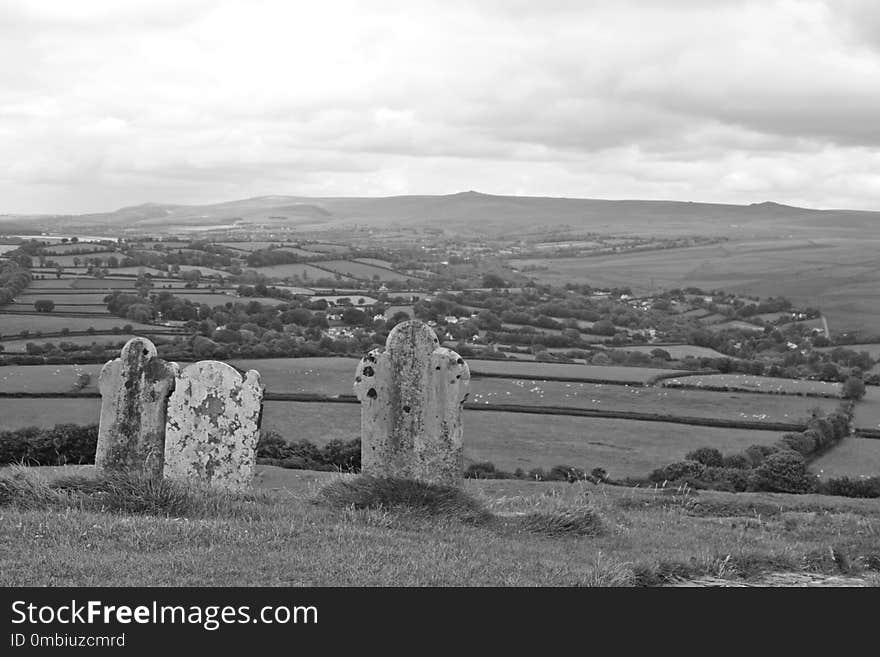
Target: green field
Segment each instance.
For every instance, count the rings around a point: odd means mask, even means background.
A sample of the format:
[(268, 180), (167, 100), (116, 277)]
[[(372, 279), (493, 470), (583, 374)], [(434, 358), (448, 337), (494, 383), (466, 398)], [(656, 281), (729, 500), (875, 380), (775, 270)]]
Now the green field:
[(847, 476), (852, 477), (861, 477), (880, 476), (880, 440), (860, 438), (847, 438), (831, 450), (811, 463), (810, 470), (824, 479)]
[[(815, 407), (829, 412), (836, 407), (836, 400), (750, 393), (732, 393), (680, 390), (655, 387), (495, 378), (474, 378), (471, 384), (469, 401), (478, 404), (516, 404), (528, 406), (551, 406), (650, 413), (735, 420), (797, 423), (806, 418)], [(235, 360), (229, 363), (242, 370), (258, 369), (263, 384), (271, 393), (310, 393), (332, 396), (353, 394), (352, 387), (357, 360), (340, 358)], [(0, 392), (43, 391), (63, 392), (72, 388), (80, 371), (98, 372), (99, 365), (69, 366), (11, 366), (0, 368)], [(94, 337), (83, 336), (83, 341)]]
[(375, 278), (382, 281), (403, 281), (408, 280), (408, 276), (383, 268), (361, 262), (344, 260), (330, 260), (317, 263), (322, 267), (338, 272), (344, 275), (363, 280), (372, 280)]
[(303, 248), (313, 252), (336, 254), (348, 254), (351, 250), (348, 246), (339, 244), (323, 243), (316, 243), (314, 244), (308, 244), (302, 245)]
[[(702, 446), (713, 446), (725, 453), (739, 452), (753, 444), (771, 444), (780, 438), (779, 432), (753, 431), (627, 420), (522, 414), (469, 410), (464, 412), (465, 454), (468, 463), (491, 460), (496, 466), (511, 470), (567, 464), (584, 468), (603, 467), (613, 476), (645, 476), (653, 469), (681, 459), (690, 451)], [(358, 404), (305, 402), (265, 402), (262, 424), (264, 429), (278, 432), (289, 440), (308, 439), (320, 445), (334, 439), (351, 440), (360, 433), (360, 408)], [(0, 430), (17, 429), (26, 426), (50, 427), (58, 423), (90, 424), (99, 422), (100, 399), (0, 399)], [(56, 387), (61, 393), (69, 386), (67, 381), (60, 378)], [(880, 441), (853, 439), (874, 445), (880, 453)], [(838, 449), (844, 448), (848, 441), (822, 458), (833, 459)]]
[(663, 385), (667, 387), (694, 386), (710, 389), (714, 387), (724, 387), (749, 392), (776, 393), (795, 395), (802, 394), (815, 394), (839, 396), (841, 388), (839, 383), (766, 377), (738, 374), (715, 374), (713, 375), (696, 375), (680, 378), (674, 378), (663, 381)]
[(88, 291), (84, 292), (68, 288), (64, 289), (42, 289), (37, 293), (27, 293), (21, 294), (16, 297), (15, 303), (22, 304), (32, 304), (39, 300), (52, 300), (58, 305), (87, 305), (102, 306), (106, 307), (104, 299), (110, 292), (94, 292)]
[[(47, 295), (44, 299), (54, 300), (55, 306), (52, 312), (55, 314), (70, 313), (82, 314), (109, 315), (105, 304), (101, 303), (95, 304), (91, 304), (72, 302), (66, 299), (57, 300), (53, 297)], [(6, 310), (15, 311), (34, 312), (34, 301), (17, 302), (5, 306)]]
[(738, 392), (709, 392), (668, 388), (530, 380), (486, 379), (475, 379), (470, 386), (470, 401), (479, 404), (519, 404), (529, 406), (556, 406), (591, 409), (601, 411), (611, 410), (756, 422), (798, 423), (806, 420), (815, 407), (829, 413), (837, 407), (837, 400)]
[(363, 263), (376, 266), (381, 267), (388, 269), (393, 269), (394, 265), (389, 261), (380, 259), (372, 258), (354, 258), (351, 262)]
[[(335, 279), (334, 272), (319, 268), (311, 265), (299, 263), (300, 264), (284, 264), (255, 268), (254, 270), (266, 276), (281, 279), (292, 277), (297, 277), (304, 281), (311, 281), (319, 279)], [(348, 284), (356, 283), (355, 279), (342, 276), (340, 281)]]
[(613, 348), (617, 350), (631, 352), (650, 353), (656, 349), (662, 349), (669, 353), (672, 359), (678, 360), (690, 357), (725, 358), (725, 355), (711, 348), (692, 345), (636, 345), (616, 348)]
[[(779, 439), (780, 433), (772, 432), (714, 428), (641, 421), (542, 415), (465, 410), (463, 420), (466, 463), (492, 461), (497, 466), (511, 471), (519, 467), (526, 470), (537, 467), (549, 468), (559, 464), (569, 464), (589, 470), (595, 467), (603, 467), (613, 476), (644, 476), (654, 469), (683, 458), (690, 451), (702, 446), (714, 446), (726, 453), (740, 451), (753, 444), (770, 444)], [(290, 440), (306, 439), (322, 444), (332, 439), (350, 440), (360, 434), (360, 408), (358, 404), (268, 402), (264, 405), (263, 428), (277, 431)]]
[(763, 332), (763, 328), (751, 323), (739, 320), (725, 321), (714, 323), (707, 321), (711, 318), (704, 318), (702, 321), (706, 322), (709, 330), (716, 331), (735, 329), (754, 332), (756, 333)]
[[(290, 359), (284, 358), (232, 361), (237, 367), (255, 368), (261, 372), (264, 382), (270, 390), (281, 392), (295, 392), (308, 391), (307, 386), (326, 380), (327, 390), (335, 390), (324, 394), (339, 394), (343, 389), (337, 386), (348, 386), (354, 375), (358, 359), (351, 358), (313, 357)], [(651, 368), (602, 366), (587, 365), (468, 359), (468, 364), (472, 374), (472, 385), (477, 385), (480, 373), (520, 377), (539, 380), (543, 377), (561, 377), (585, 380), (602, 380), (639, 383), (645, 383), (657, 376), (676, 371)], [(337, 383), (342, 378), (343, 384)]]
[(275, 245), (284, 244), (283, 241), (268, 242), (268, 241), (251, 241), (246, 242), (216, 242), (217, 246), (222, 246), (233, 249), (247, 252), (251, 252), (259, 250), (263, 250)]
[(542, 377), (558, 377), (642, 383), (646, 383), (658, 376), (667, 375), (676, 371), (669, 369), (568, 364), (550, 363), (532, 363), (512, 362), (508, 360), (491, 360), (469, 359), (468, 363), (472, 373), (480, 373), (522, 376), (538, 379)]
[(92, 326), (97, 331), (105, 332), (114, 328), (129, 325), (139, 330), (155, 330), (157, 326), (141, 324), (126, 319), (109, 315), (80, 318), (76, 317), (54, 316), (50, 313), (30, 314), (0, 314), (0, 336), (17, 336), (22, 330), (29, 330), (32, 338), (37, 330), (44, 333), (57, 332), (66, 327), (72, 331), (83, 331)]
[(695, 286), (707, 290), (718, 289), (761, 297), (784, 296), (800, 306), (819, 307), (828, 319), (831, 332), (862, 330), (876, 334), (880, 331), (880, 239), (866, 235), (864, 230), (848, 232), (835, 231), (829, 226), (818, 225), (799, 229), (800, 238), (792, 239), (787, 235), (759, 240), (734, 239), (717, 245), (620, 254), (594, 257), (529, 259), (511, 259), (510, 264), (520, 270), (536, 267), (523, 273), (542, 282), (560, 285), (570, 282), (588, 283), (597, 286), (630, 286), (638, 294), (655, 292), (659, 290)]
[(114, 251), (101, 251), (101, 252), (82, 254), (52, 254), (47, 256), (47, 260), (51, 260), (57, 264), (66, 268), (74, 266), (74, 258), (82, 263), (89, 259), (96, 258), (104, 260), (112, 256), (119, 258), (122, 255)]
[[(103, 364), (87, 364), (85, 365), (52, 365), (10, 366), (0, 367), (0, 392), (7, 393), (27, 392), (32, 393), (64, 393), (74, 391), (79, 374), (84, 373), (91, 375), (91, 383), (85, 390), (97, 393), (97, 375)], [(8, 422), (16, 422), (20, 419), (17, 408), (13, 406), (7, 407), (8, 413), (4, 413), (4, 420)], [(51, 424), (66, 421), (56, 418)], [(22, 402), (29, 400), (11, 400)]]
[[(41, 345), (47, 342), (54, 344), (69, 343), (78, 345), (89, 346), (95, 343), (107, 346), (116, 346), (136, 336), (128, 334), (111, 334), (75, 336), (66, 336), (46, 338), (32, 338), (21, 340), (1, 340), (7, 354), (26, 353), (26, 344), (35, 343)], [(150, 339), (155, 343), (161, 342), (161, 338), (152, 335)], [(2, 378), (2, 368), (0, 368), (0, 378)]]
[[(32, 280), (28, 286), (28, 292), (51, 292), (68, 290), (79, 291), (102, 290), (106, 294), (116, 289), (130, 289), (134, 287), (136, 279), (131, 277), (123, 278), (115, 278), (111, 275), (102, 279), (86, 276), (63, 275), (61, 279), (57, 279), (53, 273), (44, 279)], [(161, 289), (170, 284), (174, 288), (183, 288), (186, 282), (181, 280), (153, 279), (155, 288)]]
[(867, 386), (865, 395), (863, 399), (855, 405), (854, 423), (857, 428), (866, 429), (880, 429), (880, 389), (876, 386)]
[(314, 251), (310, 251), (295, 247), (290, 246), (286, 246), (279, 249), (278, 250), (290, 253), (304, 257), (309, 258), (313, 258), (322, 257), (325, 255)]

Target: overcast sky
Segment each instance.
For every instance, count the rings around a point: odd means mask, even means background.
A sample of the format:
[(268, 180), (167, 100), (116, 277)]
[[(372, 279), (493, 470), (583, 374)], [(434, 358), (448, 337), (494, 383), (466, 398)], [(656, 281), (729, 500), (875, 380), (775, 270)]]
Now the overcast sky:
[(448, 193), (472, 189), (488, 193), (605, 198), (647, 198), (747, 203), (766, 200), (816, 207), (880, 208), (880, 6), (876, 0), (608, 0), (402, 0), (398, 1), (292, 0), (0, 0), (0, 213), (104, 211), (148, 201), (198, 203), (272, 194), (369, 196)]

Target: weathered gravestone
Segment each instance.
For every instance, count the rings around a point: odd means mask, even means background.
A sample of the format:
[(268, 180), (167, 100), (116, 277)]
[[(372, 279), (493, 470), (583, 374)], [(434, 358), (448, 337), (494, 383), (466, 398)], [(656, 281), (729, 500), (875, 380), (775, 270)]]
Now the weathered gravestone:
[(456, 352), (439, 346), (439, 340), (429, 326), (417, 320), (410, 320), (397, 325), (388, 336), (385, 347), (372, 350), (359, 363), (353, 388), (361, 404), (362, 471), (366, 474), (400, 477), (448, 485), (460, 485), (463, 466), (461, 410), (467, 395), (470, 376), (468, 365)]
[(230, 365), (216, 361), (201, 361), (184, 368), (178, 375), (175, 388), (169, 401), (165, 443), (164, 473), (166, 477), (208, 483), (219, 487), (236, 490), (248, 487), (253, 480), (263, 392), (259, 372), (252, 370), (243, 375)]
[(136, 337), (128, 341), (121, 351), (120, 357), (106, 363), (99, 374), (98, 386), (102, 397), (102, 403), (95, 462), (97, 468), (104, 471), (138, 473), (153, 477), (162, 477), (167, 403), (178, 372), (178, 365), (158, 358), (155, 346), (147, 338)]

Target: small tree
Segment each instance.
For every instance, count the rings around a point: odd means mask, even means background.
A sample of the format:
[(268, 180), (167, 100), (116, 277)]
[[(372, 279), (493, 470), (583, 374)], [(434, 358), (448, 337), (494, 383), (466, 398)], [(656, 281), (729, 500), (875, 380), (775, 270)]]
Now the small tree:
[(841, 396), (845, 399), (854, 400), (860, 400), (865, 396), (866, 392), (865, 384), (861, 378), (853, 376), (849, 376), (846, 380), (843, 385)]
[(34, 307), (37, 312), (51, 312), (55, 306), (54, 301), (50, 300), (41, 300), (34, 301)]

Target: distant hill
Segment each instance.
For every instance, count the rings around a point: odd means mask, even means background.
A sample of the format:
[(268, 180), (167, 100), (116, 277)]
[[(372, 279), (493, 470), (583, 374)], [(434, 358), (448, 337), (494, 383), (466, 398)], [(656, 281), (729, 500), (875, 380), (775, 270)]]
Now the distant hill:
[(769, 202), (742, 205), (650, 200), (611, 200), (491, 195), (470, 191), (450, 195), (377, 197), (326, 197), (265, 196), (205, 205), (179, 205), (148, 203), (105, 213), (24, 217), (6, 214), (7, 221), (31, 219), (34, 225), (52, 224), (66, 228), (100, 226), (142, 230), (198, 226), (295, 225), (316, 229), (358, 225), (370, 227), (427, 227), (461, 233), (509, 234), (537, 234), (560, 230), (609, 232), (713, 234), (779, 234), (796, 229), (826, 229), (833, 226), (847, 231), (880, 226), (880, 212), (806, 209)]

